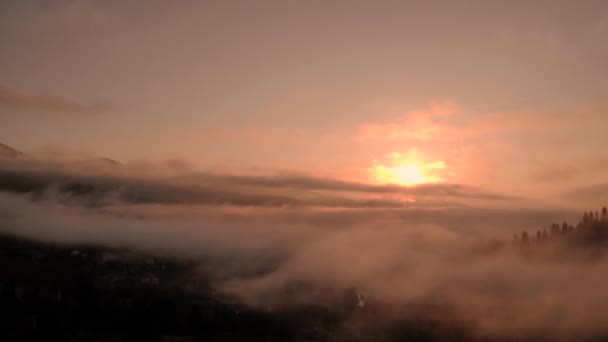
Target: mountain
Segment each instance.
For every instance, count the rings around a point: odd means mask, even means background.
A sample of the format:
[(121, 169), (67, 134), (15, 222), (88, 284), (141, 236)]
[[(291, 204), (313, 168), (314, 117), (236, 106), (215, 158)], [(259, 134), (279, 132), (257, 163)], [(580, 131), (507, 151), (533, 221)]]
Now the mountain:
[(97, 158), (97, 161), (107, 164), (107, 165), (118, 166), (122, 165), (123, 164), (115, 160), (109, 158), (103, 157), (99, 158)]
[(0, 158), (19, 158), (25, 156), (25, 154), (11, 147), (4, 144), (0, 143)]
[[(104, 157), (98, 157), (94, 158), (90, 158), (79, 161), (77, 163), (91, 166), (114, 167), (122, 165), (122, 163), (112, 159)], [(0, 158), (21, 158), (26, 157), (26, 154), (0, 142)]]

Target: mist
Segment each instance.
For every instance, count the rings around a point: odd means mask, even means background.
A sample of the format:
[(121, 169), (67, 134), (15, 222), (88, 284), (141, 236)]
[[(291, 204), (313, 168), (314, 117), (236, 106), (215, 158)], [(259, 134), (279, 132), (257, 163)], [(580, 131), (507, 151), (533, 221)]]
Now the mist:
[[(344, 205), (360, 201), (342, 193), (340, 201), (301, 201), (271, 205), (262, 200), (246, 202), (225, 199), (239, 197), (235, 195), (221, 197), (207, 190), (189, 190), (187, 197), (177, 190), (183, 177), (158, 178), (145, 176), (121, 178), (114, 172), (105, 175), (52, 171), (44, 167), (28, 179), (35, 187), (3, 192), (0, 196), (0, 229), (2, 233), (55, 244), (80, 245), (86, 244), (125, 249), (195, 262), (197, 272), (189, 286), (202, 291), (209, 286), (224, 298), (230, 298), (254, 310), (265, 312), (299, 310), (312, 307), (339, 315), (343, 320), (341, 330), (359, 334), (375, 332), (386, 337), (393, 328), (414, 322), (434, 322), (440, 326), (457, 327), (466, 333), (468, 339), (534, 338), (540, 336), (563, 339), (599, 336), (608, 333), (608, 294), (603, 289), (608, 277), (605, 273), (608, 261), (601, 250), (589, 250), (557, 241), (545, 244), (523, 244), (512, 241), (512, 236), (524, 230), (536, 231), (555, 219), (574, 218), (573, 211), (556, 208), (526, 207), (526, 202), (510, 200), (511, 206), (454, 202), (450, 194), (409, 206)], [(290, 186), (272, 184), (274, 198), (294, 198), (303, 185), (300, 181), (295, 192)], [(133, 196), (120, 196), (129, 191), (154, 195), (150, 201), (132, 201)], [(71, 191), (65, 184), (92, 184), (86, 191)], [(236, 187), (223, 184), (226, 193), (237, 194)], [(351, 292), (360, 302), (344, 299)]]

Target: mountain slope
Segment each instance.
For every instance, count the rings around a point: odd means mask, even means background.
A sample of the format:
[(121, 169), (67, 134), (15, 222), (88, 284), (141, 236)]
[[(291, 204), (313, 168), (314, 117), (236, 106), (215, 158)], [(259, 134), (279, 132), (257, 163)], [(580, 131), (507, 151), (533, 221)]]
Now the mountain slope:
[(24, 156), (24, 153), (21, 152), (11, 147), (4, 144), (0, 143), (0, 158), (18, 158)]

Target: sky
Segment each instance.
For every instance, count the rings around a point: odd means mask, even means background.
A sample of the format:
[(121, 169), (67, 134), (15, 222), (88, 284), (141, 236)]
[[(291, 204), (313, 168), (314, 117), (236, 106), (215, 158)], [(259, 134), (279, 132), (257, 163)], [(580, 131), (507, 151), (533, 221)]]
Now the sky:
[(608, 102), (608, 43), (608, 4), (604, 1), (310, 1), (7, 1), (0, 5), (0, 142), (32, 155), (55, 156), (101, 156), (124, 162), (174, 162), (206, 170), (239, 173), (271, 174), (289, 172), (358, 183), (413, 185), (444, 183), (473, 186), (508, 195), (530, 198), (559, 198), (594, 203), (608, 194)]
[[(322, 292), (358, 290), (371, 302), (387, 304), (389, 316), (393, 304), (412, 309), (439, 300), (452, 310), (429, 314), (462, 320), (482, 336), (518, 338), (524, 334), (551, 333), (567, 340), (607, 333), (608, 320), (605, 234), (587, 235), (592, 224), (585, 223), (574, 233), (552, 234), (551, 223), (566, 220), (575, 227), (586, 210), (600, 211), (608, 200), (608, 1), (159, 1), (28, 1), (4, 0), (0, 2), (0, 233), (56, 243), (110, 246), (191, 259), (212, 288), (254, 308), (328, 302)], [(525, 245), (511, 238), (516, 234), (542, 237), (542, 229), (552, 236)]]

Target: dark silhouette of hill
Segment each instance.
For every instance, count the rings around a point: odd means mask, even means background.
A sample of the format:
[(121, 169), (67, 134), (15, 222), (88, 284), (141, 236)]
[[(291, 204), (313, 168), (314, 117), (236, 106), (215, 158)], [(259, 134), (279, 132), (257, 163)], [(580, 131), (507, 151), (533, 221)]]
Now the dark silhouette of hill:
[[(0, 142), (0, 158), (14, 159), (15, 158), (27, 158), (28, 156), (24, 153), (14, 148)], [(90, 158), (80, 161), (80, 164), (83, 165), (89, 164), (92, 166), (98, 165), (113, 166), (117, 167), (123, 164), (111, 158), (103, 157), (97, 157), (95, 158)]]
[[(2, 167), (0, 170), (0, 191), (4, 191), (22, 193), (30, 193), (35, 197), (39, 196), (51, 187), (55, 187), (61, 193), (71, 196), (86, 197), (82, 199), (90, 201), (95, 199), (99, 199), (111, 191), (115, 191), (122, 186), (121, 182), (109, 182), (93, 177), (81, 177), (75, 176), (71, 177), (62, 172), (55, 171), (32, 170), (7, 167)], [(101, 157), (82, 160), (74, 163), (75, 166), (85, 170), (88, 169), (96, 170), (100, 168), (115, 168), (123, 165), (119, 162), (109, 158)], [(0, 161), (2, 158), (10, 160), (27, 160), (28, 156), (24, 153), (4, 144), (0, 143)], [(134, 195), (131, 197), (138, 197)]]
[(436, 307), (429, 303), (413, 309), (420, 315), (360, 332), (344, 331), (346, 324), (374, 326), (379, 311), (370, 302), (361, 307), (361, 296), (353, 289), (335, 295), (337, 302), (278, 309), (251, 309), (211, 290), (210, 283), (197, 271), (195, 262), (185, 259), (180, 260), (143, 254), (129, 250), (86, 245), (61, 245), (36, 242), (0, 234), (0, 340), (7, 341), (43, 340), (48, 341), (285, 341), (476, 341), (466, 326), (460, 324), (452, 318), (445, 320), (432, 316)]
[(122, 165), (123, 164), (115, 160), (109, 158), (103, 157), (99, 158), (96, 159), (102, 162), (103, 162), (109, 165), (118, 166)]
[(0, 143), (0, 158), (18, 158), (23, 157), (26, 155), (24, 153), (4, 144)]
[(196, 293), (187, 289), (195, 274), (194, 264), (187, 260), (175, 260), (139, 254), (132, 251), (89, 246), (43, 244), (0, 234), (0, 339), (4, 341), (31, 340), (60, 341), (96, 341), (108, 339), (114, 341), (181, 341), (206, 341), (211, 340), (234, 341), (287, 341), (302, 340), (306, 337), (323, 341), (323, 332), (313, 327), (309, 317), (324, 319), (329, 326), (334, 318), (326, 313), (309, 311), (273, 313), (253, 311), (213, 294), (196, 274)]

